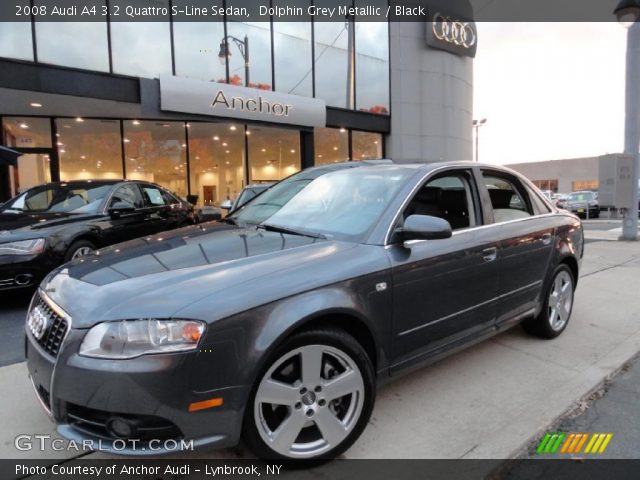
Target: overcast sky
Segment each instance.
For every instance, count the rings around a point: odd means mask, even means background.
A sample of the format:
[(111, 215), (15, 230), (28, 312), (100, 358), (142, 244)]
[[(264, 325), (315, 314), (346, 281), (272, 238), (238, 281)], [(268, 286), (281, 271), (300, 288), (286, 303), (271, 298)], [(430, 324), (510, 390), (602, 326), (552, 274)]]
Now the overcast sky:
[(626, 30), (616, 22), (605, 23), (478, 23), (479, 42), (474, 67), (474, 118), (487, 118), (487, 124), (480, 129), (480, 161), (499, 164), (591, 156), (623, 151)]

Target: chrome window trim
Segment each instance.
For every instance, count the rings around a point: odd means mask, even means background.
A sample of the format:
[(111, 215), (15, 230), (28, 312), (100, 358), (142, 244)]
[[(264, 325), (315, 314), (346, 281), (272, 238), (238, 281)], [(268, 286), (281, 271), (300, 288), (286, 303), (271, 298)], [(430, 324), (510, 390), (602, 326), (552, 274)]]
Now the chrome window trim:
[[(460, 170), (461, 169), (473, 169), (474, 165), (468, 166), (453, 165), (449, 166), (442, 166), (430, 171), (422, 177), (410, 192), (396, 213), (386, 232), (384, 243), (385, 248), (394, 245), (390, 243), (392, 229), (402, 212), (418, 190), (428, 178), (431, 175), (446, 169)], [(551, 210), (550, 212), (538, 215), (532, 215), (528, 217), (474, 226), (452, 231), (452, 236), (485, 228), (510, 224), (529, 220), (554, 216), (559, 213), (549, 202), (539, 196)], [(521, 178), (517, 175), (519, 180), (524, 181), (529, 184), (535, 186), (525, 178)], [(414, 243), (426, 242), (428, 240), (419, 240)], [(500, 172), (499, 168), (494, 170)], [(481, 169), (485, 167), (480, 166)]]
[(452, 165), (444, 165), (431, 170), (430, 170), (422, 176), (406, 197), (394, 216), (387, 229), (383, 244), (385, 247), (391, 245), (389, 242), (391, 237), (393, 227), (398, 221), (399, 217), (415, 194), (422, 186), (429, 176), (441, 171), (451, 169), (456, 169), (460, 170), (462, 169), (473, 170), (473, 165), (468, 166)]

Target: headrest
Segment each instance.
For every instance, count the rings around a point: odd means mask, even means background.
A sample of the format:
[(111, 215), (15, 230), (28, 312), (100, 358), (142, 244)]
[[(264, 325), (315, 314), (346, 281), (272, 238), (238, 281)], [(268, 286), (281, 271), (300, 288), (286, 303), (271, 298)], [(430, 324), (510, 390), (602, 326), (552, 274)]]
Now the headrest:
[(506, 209), (510, 208), (510, 204), (513, 197), (513, 191), (504, 189), (488, 189), (491, 200), (494, 209)]
[(417, 192), (415, 199), (422, 203), (429, 203), (436, 204), (441, 190), (439, 187), (424, 187)]
[(461, 189), (452, 190), (448, 189), (442, 191), (440, 195), (439, 204), (440, 209), (448, 211), (462, 212), (467, 210), (467, 203), (466, 194), (465, 190)]

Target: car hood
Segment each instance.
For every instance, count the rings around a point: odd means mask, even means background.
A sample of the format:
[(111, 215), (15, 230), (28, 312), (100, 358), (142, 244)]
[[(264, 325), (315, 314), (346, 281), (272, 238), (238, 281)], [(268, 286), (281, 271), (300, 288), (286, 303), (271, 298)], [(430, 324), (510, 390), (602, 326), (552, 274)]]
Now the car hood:
[(23, 213), (8, 213), (5, 211), (0, 211), (0, 241), (7, 241), (41, 237), (47, 235), (52, 231), (69, 224), (80, 222), (99, 217), (101, 215), (70, 214), (66, 213), (35, 213), (31, 214)]
[[(271, 232), (254, 228), (246, 229), (215, 222), (200, 225), (128, 242), (104, 249), (93, 255), (69, 263), (53, 272), (43, 282), (41, 286), (48, 296), (73, 318), (73, 328), (87, 328), (100, 321), (120, 319), (179, 317), (180, 311), (207, 297), (215, 297), (212, 302), (215, 307), (206, 320), (225, 317), (237, 312), (293, 294), (296, 289), (313, 288), (306, 283), (314, 264), (330, 261), (335, 272), (336, 257), (349, 258), (347, 253), (358, 244)], [(288, 287), (282, 281), (292, 269), (297, 271), (295, 285)], [(313, 277), (314, 283), (323, 280)]]

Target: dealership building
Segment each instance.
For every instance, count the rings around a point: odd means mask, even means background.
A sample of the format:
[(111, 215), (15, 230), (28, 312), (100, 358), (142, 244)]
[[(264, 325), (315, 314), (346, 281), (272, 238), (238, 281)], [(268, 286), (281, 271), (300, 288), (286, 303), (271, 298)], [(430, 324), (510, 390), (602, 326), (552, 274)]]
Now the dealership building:
[[(442, 34), (444, 16), (417, 22), (364, 22), (349, 20), (332, 22), (179, 22), (17, 22), (0, 24), (0, 98), (1, 144), (23, 153), (16, 166), (0, 165), (0, 202), (38, 183), (57, 180), (121, 178), (151, 180), (201, 205), (216, 205), (236, 195), (246, 184), (277, 180), (313, 165), (389, 157), (398, 160), (450, 160), (471, 158), (473, 62), (477, 41), (474, 22), (465, 22), (465, 45)], [(468, 1), (449, 3), (447, 18), (472, 19)], [(143, 0), (129, 3), (149, 4)]]

